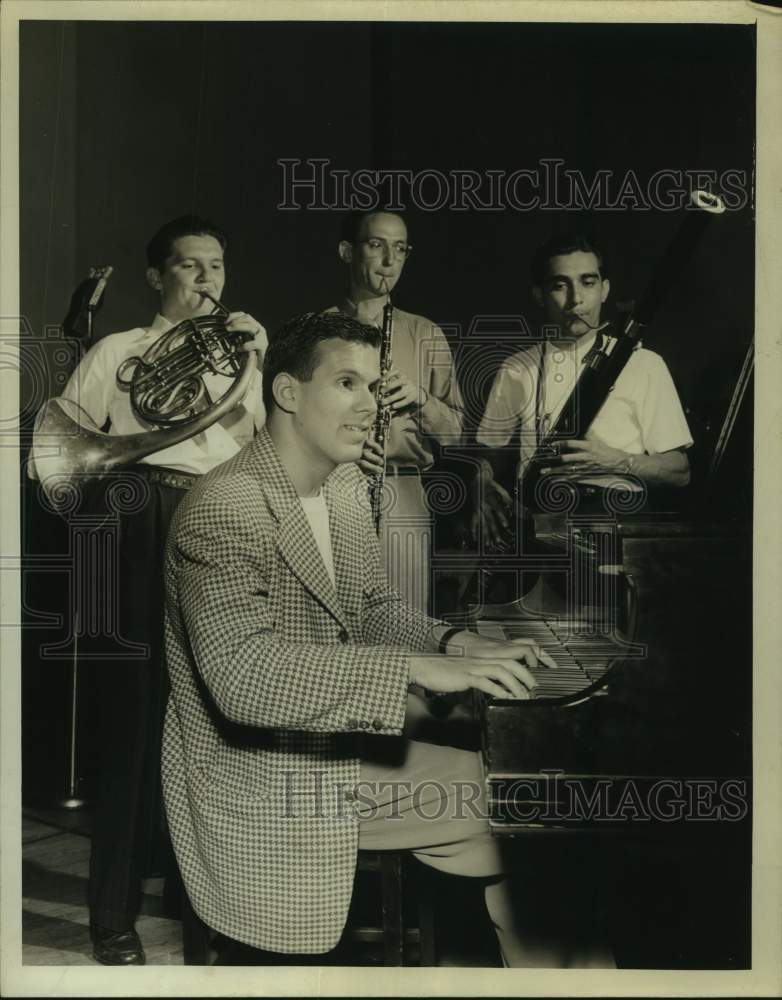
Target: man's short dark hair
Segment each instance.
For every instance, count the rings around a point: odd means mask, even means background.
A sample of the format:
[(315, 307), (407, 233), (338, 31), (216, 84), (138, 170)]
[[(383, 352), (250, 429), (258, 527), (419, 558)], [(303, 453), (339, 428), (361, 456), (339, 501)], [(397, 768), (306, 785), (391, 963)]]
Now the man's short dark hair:
[(166, 261), (172, 252), (174, 242), (181, 237), (192, 235), (215, 237), (224, 252), (227, 246), (227, 238), (224, 232), (208, 219), (195, 215), (184, 215), (168, 222), (161, 227), (146, 246), (146, 253), (148, 265), (162, 272)]
[(606, 278), (607, 272), (604, 253), (590, 236), (582, 232), (571, 232), (558, 234), (550, 238), (538, 247), (534, 254), (531, 266), (531, 275), (533, 286), (542, 286), (545, 280), (549, 261), (554, 257), (561, 256), (576, 252), (592, 253), (597, 257), (601, 278)]
[(334, 339), (380, 347), (381, 331), (376, 327), (367, 325), (341, 312), (314, 313), (310, 312), (298, 316), (286, 322), (272, 335), (264, 358), (263, 369), (263, 400), (268, 415), (276, 405), (273, 395), (273, 383), (276, 376), (284, 372), (303, 382), (310, 381), (319, 362), (318, 346), (322, 341)]
[(354, 244), (356, 243), (363, 221), (373, 216), (380, 214), (388, 214), (396, 216), (401, 219), (407, 229), (407, 223), (405, 217), (401, 212), (383, 207), (379, 207), (365, 211), (349, 211), (342, 217), (340, 227), (340, 241), (345, 241)]

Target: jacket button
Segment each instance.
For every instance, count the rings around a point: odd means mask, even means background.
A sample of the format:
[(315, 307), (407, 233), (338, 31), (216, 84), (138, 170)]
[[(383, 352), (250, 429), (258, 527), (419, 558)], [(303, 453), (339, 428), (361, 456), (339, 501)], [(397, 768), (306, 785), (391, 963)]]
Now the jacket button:
[(370, 728), (370, 724), (369, 722), (365, 720), (361, 720), (358, 724), (361, 729), (368, 729)]
[(358, 721), (354, 718), (349, 718), (346, 723), (346, 724), (349, 729), (353, 729), (358, 728)]
[(372, 721), (372, 726), (374, 730), (379, 731), (383, 730), (385, 727), (383, 720), (377, 718)]
[(350, 636), (346, 629), (342, 629), (339, 633), (338, 638), (341, 643), (348, 643)]

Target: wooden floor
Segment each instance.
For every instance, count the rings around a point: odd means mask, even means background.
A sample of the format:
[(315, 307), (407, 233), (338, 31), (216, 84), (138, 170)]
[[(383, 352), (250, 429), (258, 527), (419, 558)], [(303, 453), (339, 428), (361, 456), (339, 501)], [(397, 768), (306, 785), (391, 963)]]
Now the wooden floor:
[[(28, 814), (23, 817), (22, 839), (23, 951), (22, 959), (24, 965), (95, 965), (88, 930), (89, 919), (86, 903), (87, 878), (90, 843), (85, 831), (77, 825), (70, 830), (41, 821), (39, 813), (35, 819)], [(148, 965), (182, 965), (181, 924), (162, 915), (162, 878), (145, 882), (141, 913), (135, 925), (144, 944)]]
[[(25, 810), (22, 829), (23, 965), (95, 965), (88, 929), (89, 920), (86, 899), (90, 843), (88, 818), (62, 811)], [(468, 921), (469, 933), (461, 915), (476, 906), (478, 918), (483, 909), (481, 899), (449, 897), (454, 891), (463, 895), (469, 888), (458, 884), (473, 880), (455, 880), (445, 877), (437, 899), (438, 945), (438, 965), (442, 967), (465, 966), (491, 967), (499, 964), (493, 935), (486, 925), (483, 935), (476, 933), (476, 920)], [(141, 910), (135, 925), (144, 946), (148, 965), (182, 965), (181, 923), (163, 914), (163, 879), (150, 879), (145, 882)], [(268, 959), (259, 962), (240, 945), (226, 952), (224, 964), (268, 964)], [(343, 948), (336, 964), (357, 965), (377, 964), (378, 959), (362, 953), (346, 953)]]

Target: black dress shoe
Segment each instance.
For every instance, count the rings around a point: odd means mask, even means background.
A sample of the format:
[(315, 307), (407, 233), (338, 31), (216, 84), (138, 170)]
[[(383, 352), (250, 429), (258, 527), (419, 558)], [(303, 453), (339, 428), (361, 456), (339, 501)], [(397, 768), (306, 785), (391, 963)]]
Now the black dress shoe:
[(142, 944), (136, 930), (130, 930), (119, 932), (109, 929), (92, 926), (91, 931), (93, 946), (93, 956), (99, 963), (107, 965), (145, 965), (145, 956)]

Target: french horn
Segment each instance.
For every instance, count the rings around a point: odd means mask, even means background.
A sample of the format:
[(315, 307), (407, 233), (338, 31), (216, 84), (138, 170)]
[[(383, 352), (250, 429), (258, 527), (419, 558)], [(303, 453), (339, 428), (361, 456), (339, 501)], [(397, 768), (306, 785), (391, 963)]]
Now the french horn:
[[(33, 459), (36, 475), (46, 496), (53, 500), (64, 485), (100, 478), (117, 469), (179, 443), (207, 429), (240, 403), (247, 391), (255, 369), (254, 352), (241, 352), (241, 345), (253, 336), (245, 331), (229, 331), (225, 326), (229, 313), (225, 306), (206, 292), (200, 293), (216, 305), (212, 314), (184, 320), (160, 336), (143, 355), (125, 359), (116, 372), (117, 384), (129, 393), (131, 408), (139, 420), (152, 426), (149, 431), (126, 435), (113, 435), (102, 432), (78, 403), (59, 397), (48, 400), (39, 413), (33, 435)], [(209, 396), (202, 376), (209, 374), (226, 375), (233, 382), (219, 398), (204, 407)]]

